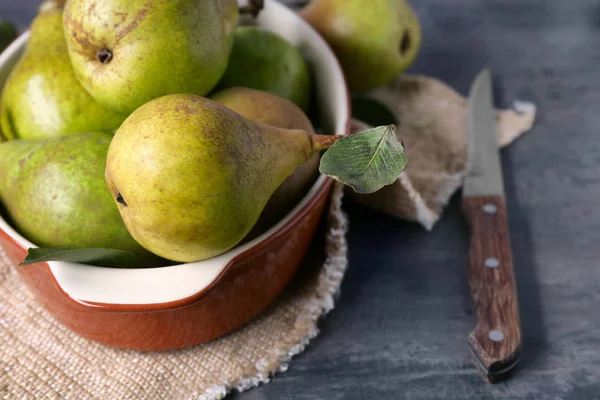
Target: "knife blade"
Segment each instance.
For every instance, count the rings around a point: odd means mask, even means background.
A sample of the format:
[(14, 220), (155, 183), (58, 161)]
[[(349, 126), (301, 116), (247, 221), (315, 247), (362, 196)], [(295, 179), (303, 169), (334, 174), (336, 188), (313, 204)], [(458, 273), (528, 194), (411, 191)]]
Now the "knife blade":
[(467, 269), (468, 280), (477, 320), (474, 330), (469, 334), (468, 344), (476, 364), (489, 382), (497, 382), (507, 377), (519, 361), (522, 345), (522, 338), (517, 294), (513, 268), (503, 180), (496, 126), (496, 113), (493, 106), (491, 72), (485, 68), (477, 76), (470, 89), (468, 104), (467, 127), (467, 167), (462, 196), (462, 205), (463, 213), (470, 226), (470, 236), (469, 261)]

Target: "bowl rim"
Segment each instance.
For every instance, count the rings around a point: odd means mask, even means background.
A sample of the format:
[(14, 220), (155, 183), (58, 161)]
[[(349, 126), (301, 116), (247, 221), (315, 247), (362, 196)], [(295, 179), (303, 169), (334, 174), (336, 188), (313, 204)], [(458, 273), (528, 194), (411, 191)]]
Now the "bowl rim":
[[(105, 311), (130, 312), (173, 309), (194, 303), (209, 293), (228, 272), (235, 263), (263, 249), (293, 228), (314, 204), (322, 193), (330, 188), (333, 183), (333, 179), (320, 174), (307, 193), (277, 224), (253, 239), (217, 257), (192, 263), (182, 263), (161, 267), (125, 269), (93, 266), (88, 264), (52, 261), (39, 263), (48, 268), (55, 285), (65, 298), (82, 307)], [(131, 274), (140, 275), (147, 271), (159, 272), (165, 274), (176, 269), (201, 269), (205, 271), (206, 282), (197, 284), (201, 288), (173, 299), (156, 302), (104, 302), (84, 299), (86, 296), (65, 288), (70, 280), (81, 274), (76, 272), (83, 266), (92, 275), (101, 271), (131, 271)], [(349, 88), (339, 61), (331, 48), (318, 32), (304, 20), (301, 16), (286, 5), (274, 0), (265, 0), (265, 9), (273, 9), (275, 13), (294, 14), (297, 24), (302, 26), (309, 36), (313, 47), (320, 46), (330, 63), (329, 67), (337, 80), (336, 91), (340, 91), (345, 99), (340, 120), (344, 125), (343, 132), (335, 132), (336, 136), (349, 133), (351, 121), (351, 102)], [(30, 29), (27, 29), (0, 54), (0, 67), (4, 66), (15, 54), (23, 50), (30, 35)], [(0, 215), (0, 230), (24, 251), (30, 247), (37, 247), (19, 233)], [(30, 266), (22, 266), (18, 268), (26, 268)]]

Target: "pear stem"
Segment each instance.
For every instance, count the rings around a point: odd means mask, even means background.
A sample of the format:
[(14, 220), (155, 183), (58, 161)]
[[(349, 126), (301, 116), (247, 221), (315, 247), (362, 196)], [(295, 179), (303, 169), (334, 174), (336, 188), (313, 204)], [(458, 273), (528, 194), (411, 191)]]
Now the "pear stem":
[(329, 149), (334, 143), (341, 138), (347, 135), (327, 135), (309, 134), (311, 140), (312, 146), (313, 151), (317, 152)]
[[(312, 144), (312, 151), (317, 152), (323, 151), (328, 149), (335, 143), (340, 139), (356, 135), (358, 133), (361, 131), (353, 132), (348, 134), (340, 135), (324, 135), (308, 133)], [(404, 142), (401, 138), (400, 141), (401, 145), (404, 146)]]

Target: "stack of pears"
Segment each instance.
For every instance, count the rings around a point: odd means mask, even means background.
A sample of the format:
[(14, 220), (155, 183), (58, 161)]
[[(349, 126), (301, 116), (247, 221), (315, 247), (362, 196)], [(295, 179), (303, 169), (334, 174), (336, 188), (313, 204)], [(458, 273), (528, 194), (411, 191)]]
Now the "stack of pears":
[[(177, 0), (150, 2), (143, 0), (44, 0), (32, 25), (30, 38), (19, 60), (5, 82), (0, 103), (0, 204), (4, 216), (18, 231), (37, 246), (53, 249), (107, 249), (132, 253), (142, 267), (165, 265), (174, 262), (191, 262), (214, 257), (259, 234), (280, 220), (306, 193), (319, 174), (320, 152), (332, 146), (340, 137), (317, 135), (309, 117), (312, 79), (310, 69), (299, 50), (282, 37), (255, 26), (238, 26), (243, 9), (238, 8), (237, 0)], [(252, 15), (262, 2), (250, 0)], [(382, 139), (370, 147), (381, 148)]]
[[(269, 228), (288, 212), (305, 194), (318, 175), (318, 153), (306, 158), (302, 152), (296, 170), (288, 166), (264, 188), (256, 183), (251, 193), (261, 193), (259, 202), (249, 201), (240, 218), (220, 217), (239, 226), (237, 231), (215, 224), (213, 243), (228, 237), (225, 245), (213, 245), (217, 250), (200, 254), (173, 255), (174, 251), (159, 251), (160, 246), (146, 245), (142, 227), (125, 223), (130, 219), (123, 209), (124, 197), (129, 201), (127, 211), (135, 210), (137, 202), (130, 192), (136, 189), (153, 207), (141, 211), (146, 221), (161, 210), (160, 182), (153, 182), (155, 193), (145, 192), (141, 185), (119, 188), (124, 195), (115, 195), (111, 175), (136, 177), (130, 166), (122, 170), (107, 163), (107, 152), (115, 134), (126, 120), (125, 131), (137, 121), (132, 112), (155, 99), (164, 98), (168, 104), (192, 112), (199, 96), (211, 96), (219, 107), (230, 107), (230, 115), (286, 129), (298, 128), (314, 134), (310, 120), (295, 103), (306, 109), (310, 95), (310, 70), (297, 48), (277, 35), (257, 27), (238, 27), (240, 12), (236, 0), (181, 0), (151, 4), (138, 0), (109, 0), (101, 2), (86, 0), (44, 0), (31, 26), (30, 37), (20, 58), (4, 84), (0, 106), (0, 153), (0, 200), (4, 216), (21, 234), (40, 247), (65, 249), (104, 248), (127, 251), (137, 255), (141, 266), (163, 265), (170, 261), (194, 261), (224, 251), (254, 228), (254, 236)], [(176, 174), (189, 174), (192, 182), (170, 176), (170, 165), (195, 158), (188, 143), (177, 148), (169, 144), (162, 152), (172, 162), (154, 166), (165, 173), (165, 185), (178, 183), (181, 198), (189, 197), (192, 204), (198, 191), (185, 190), (202, 176), (216, 177), (216, 173), (182, 168)], [(153, 129), (171, 129), (173, 136), (189, 127), (165, 109), (142, 123), (149, 134)], [(134, 147), (114, 145), (111, 149), (142, 158), (149, 156), (145, 142)], [(241, 179), (236, 192), (221, 190), (227, 198), (214, 201), (242, 203), (238, 191), (244, 191)], [(190, 209), (179, 218), (167, 218), (185, 227), (198, 218)], [(200, 128), (211, 121), (190, 115)], [(253, 74), (239, 72), (248, 64), (253, 64)], [(235, 127), (229, 126), (230, 139), (235, 140)], [(246, 31), (255, 36), (257, 41), (248, 41)], [(190, 232), (190, 240), (205, 232)], [(276, 162), (261, 172), (280, 167)], [(188, 95), (173, 100), (168, 95)], [(255, 54), (247, 59), (236, 54)], [(267, 37), (271, 42), (265, 45), (261, 37)], [(174, 249), (171, 243), (161, 245)]]
[(100, 105), (79, 83), (72, 68), (63, 31), (63, 18), (62, 9), (58, 7), (51, 7), (40, 13), (32, 23), (30, 37), (24, 53), (10, 75), (3, 90), (0, 113), (1, 130), (6, 139), (44, 138), (88, 131), (96, 131), (111, 132), (116, 130), (127, 116)]

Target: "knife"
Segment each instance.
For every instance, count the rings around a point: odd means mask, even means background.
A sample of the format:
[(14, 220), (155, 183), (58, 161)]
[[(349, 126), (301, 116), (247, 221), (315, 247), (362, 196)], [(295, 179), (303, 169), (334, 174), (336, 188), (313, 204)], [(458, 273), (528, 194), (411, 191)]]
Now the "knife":
[(476, 327), (468, 336), (468, 344), (476, 364), (489, 382), (497, 382), (507, 377), (519, 361), (522, 344), (520, 320), (517, 295), (513, 269), (507, 216), (496, 126), (496, 113), (492, 103), (492, 89), (491, 74), (488, 69), (484, 69), (477, 76), (470, 88), (467, 121), (467, 167), (462, 196), (462, 204), (463, 214), (469, 223), (471, 234), (467, 274), (477, 319)]

